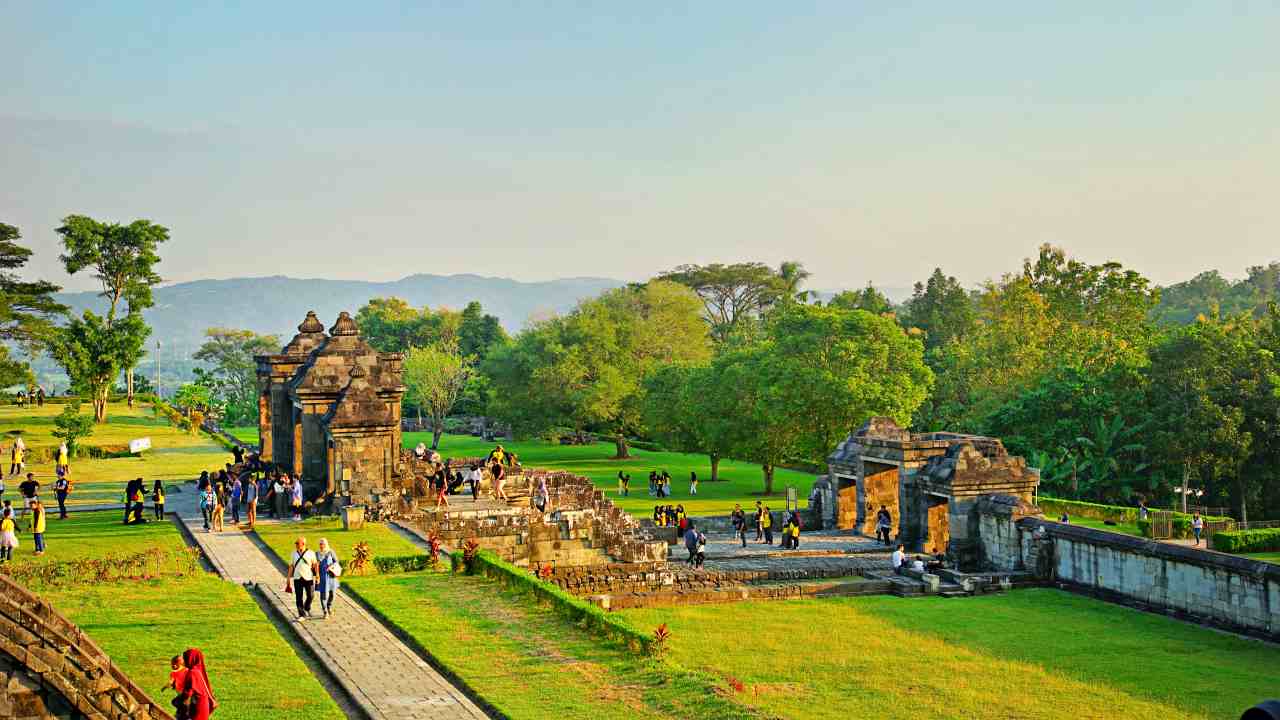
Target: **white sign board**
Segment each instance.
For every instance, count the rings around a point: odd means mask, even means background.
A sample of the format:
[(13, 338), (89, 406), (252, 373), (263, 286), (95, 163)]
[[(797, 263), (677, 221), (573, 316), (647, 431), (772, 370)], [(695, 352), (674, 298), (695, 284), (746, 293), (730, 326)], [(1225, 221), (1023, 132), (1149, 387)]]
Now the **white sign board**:
[(151, 440), (148, 436), (140, 439), (131, 440), (129, 444), (130, 454), (138, 454), (151, 448)]

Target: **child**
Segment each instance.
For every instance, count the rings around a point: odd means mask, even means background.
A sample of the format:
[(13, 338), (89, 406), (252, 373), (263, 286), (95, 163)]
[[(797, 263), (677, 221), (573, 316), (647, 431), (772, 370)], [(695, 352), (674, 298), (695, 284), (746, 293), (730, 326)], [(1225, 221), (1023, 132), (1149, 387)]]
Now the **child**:
[(221, 493), (214, 493), (213, 498), (212, 527), (212, 532), (219, 533), (223, 531), (223, 524), (225, 508)]
[(154, 516), (156, 520), (163, 520), (165, 511), (165, 493), (163, 484), (160, 479), (156, 479), (153, 484), (152, 497), (154, 508)]
[(43, 555), (45, 551), (44, 535), (46, 531), (47, 523), (46, 513), (45, 509), (40, 501), (37, 499), (32, 502), (31, 509), (32, 514), (31, 519), (31, 527), (33, 534), (34, 546), (35, 550), (34, 555), (39, 556)]
[(12, 560), (13, 551), (19, 544), (16, 535), (16, 525), (9, 501), (5, 501), (5, 505), (0, 518), (0, 562)]
[(185, 684), (188, 671), (184, 664), (181, 656), (174, 656), (171, 660), (171, 671), (169, 675), (169, 682), (164, 689), (171, 689), (180, 693), (171, 702), (175, 709), (174, 720), (188, 720), (188, 704), (181, 695)]

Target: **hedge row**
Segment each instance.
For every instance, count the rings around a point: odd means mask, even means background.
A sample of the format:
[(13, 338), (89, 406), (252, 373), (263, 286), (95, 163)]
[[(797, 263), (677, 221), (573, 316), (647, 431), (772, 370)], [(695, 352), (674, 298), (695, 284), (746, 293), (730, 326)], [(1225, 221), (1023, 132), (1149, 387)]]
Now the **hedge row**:
[(1266, 529), (1229, 531), (1215, 533), (1213, 537), (1213, 548), (1221, 552), (1234, 553), (1269, 552), (1280, 551), (1280, 528), (1270, 528)]
[(454, 572), (464, 571), (470, 574), (479, 574), (497, 581), (509, 589), (524, 593), (547, 603), (560, 614), (605, 638), (622, 643), (633, 651), (646, 655), (655, 653), (659, 648), (653, 638), (617, 617), (552, 584), (538, 579), (528, 569), (523, 569), (504, 561), (489, 551), (479, 551), (469, 564), (461, 551), (455, 551), (451, 556)]
[(373, 563), (379, 574), (388, 574), (420, 571), (430, 569), (432, 564), (430, 556), (425, 554), (418, 555), (378, 556), (373, 557)]

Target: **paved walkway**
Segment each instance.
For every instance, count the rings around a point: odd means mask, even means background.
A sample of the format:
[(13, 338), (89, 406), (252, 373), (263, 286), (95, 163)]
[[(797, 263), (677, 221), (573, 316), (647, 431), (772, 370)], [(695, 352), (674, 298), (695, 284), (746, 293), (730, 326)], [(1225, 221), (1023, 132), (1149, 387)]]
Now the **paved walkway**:
[[(377, 720), (442, 720), (446, 718), (488, 718), (481, 709), (347, 595), (341, 593), (335, 599), (332, 617), (290, 623), (293, 629), (368, 716)], [(225, 531), (217, 534), (205, 532), (194, 493), (182, 493), (173, 508), (219, 573), (229, 581), (256, 585), (276, 611), (286, 618), (296, 618), (294, 595), (283, 593), (284, 576), (251, 538), (227, 522)], [(319, 615), (318, 597), (312, 611)]]

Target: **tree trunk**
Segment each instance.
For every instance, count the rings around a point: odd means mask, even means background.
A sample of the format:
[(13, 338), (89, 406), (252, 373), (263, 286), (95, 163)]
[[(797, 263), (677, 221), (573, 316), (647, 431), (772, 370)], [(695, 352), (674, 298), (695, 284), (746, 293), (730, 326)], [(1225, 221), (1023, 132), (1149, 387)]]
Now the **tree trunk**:
[(93, 400), (95, 423), (105, 424), (107, 419), (106, 412), (107, 400), (109, 396), (110, 388), (109, 384), (96, 393)]
[(1181, 489), (1181, 501), (1182, 511), (1185, 515), (1187, 511), (1187, 493), (1190, 474), (1189, 465), (1184, 464), (1183, 479)]
[(127, 368), (126, 375), (127, 399), (128, 407), (134, 408), (135, 384), (134, 367)]
[(1248, 523), (1247, 510), (1247, 505), (1245, 493), (1245, 485), (1243, 479), (1238, 477), (1236, 481), (1236, 487), (1239, 498), (1239, 511), (1240, 516), (1239, 521), (1242, 523)]
[(762, 464), (762, 472), (764, 483), (764, 490), (766, 497), (773, 494), (774, 466), (771, 464)]
[(721, 458), (718, 453), (712, 453), (709, 454), (710, 460), (710, 482), (714, 482), (718, 481), (718, 470)]
[(443, 428), (441, 424), (438, 423), (433, 426), (433, 442), (431, 446), (431, 450), (438, 450), (439, 441), (443, 433)]
[(624, 434), (620, 433), (615, 437), (616, 451), (615, 459), (627, 459), (631, 457), (629, 453), (629, 446), (626, 438)]

